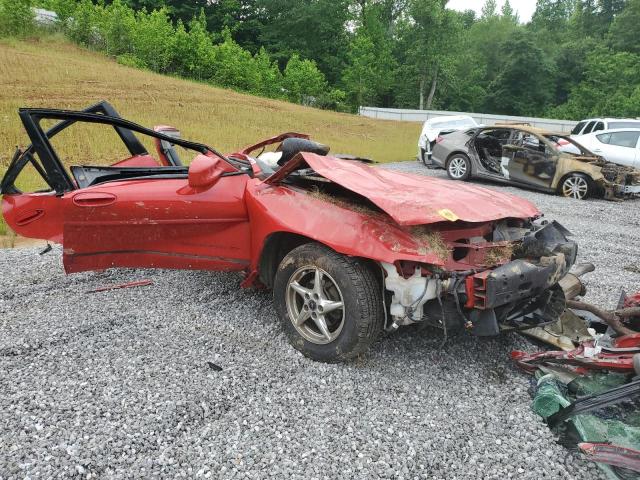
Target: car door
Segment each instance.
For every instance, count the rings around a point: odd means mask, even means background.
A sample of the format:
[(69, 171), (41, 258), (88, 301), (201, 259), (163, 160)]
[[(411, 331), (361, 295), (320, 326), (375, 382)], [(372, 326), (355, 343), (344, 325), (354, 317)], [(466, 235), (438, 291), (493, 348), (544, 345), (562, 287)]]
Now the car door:
[(556, 171), (558, 155), (546, 143), (541, 136), (531, 132), (515, 129), (509, 144), (504, 147), (505, 156), (509, 159), (507, 168), (509, 173), (509, 178), (513, 181), (538, 187), (546, 188), (550, 188)]
[(108, 182), (70, 192), (64, 196), (64, 267), (69, 272), (116, 267), (139, 267), (226, 270), (242, 270), (249, 264), (250, 240), (249, 220), (244, 201), (244, 194), (248, 175), (223, 176), (215, 185), (203, 190), (190, 187), (184, 175), (174, 178), (142, 179)]
[(632, 166), (638, 166), (638, 146), (640, 139), (640, 130), (630, 130), (626, 131), (611, 131), (604, 133), (595, 135), (592, 151), (596, 154), (602, 156), (607, 160), (621, 165)]
[[(33, 145), (16, 153), (2, 182), (3, 213), (10, 226), (19, 233), (29, 237), (46, 239), (63, 243), (65, 268), (70, 272), (111, 267), (146, 267), (241, 270), (248, 264), (249, 246), (249, 222), (244, 200), (247, 173), (207, 146), (155, 132), (108, 113), (95, 113), (95, 106), (82, 112), (75, 112), (45, 109), (21, 109), (20, 116)], [(127, 146), (128, 154), (145, 159), (149, 154), (133, 133), (145, 135), (200, 153), (199, 157), (215, 166), (215, 181), (205, 187), (190, 185), (188, 168), (181, 166), (124, 166), (120, 165), (94, 166), (72, 166), (68, 172), (49, 140), (66, 128), (84, 122), (115, 130)], [(31, 164), (46, 184), (46, 189), (25, 193), (19, 189), (15, 179)], [(45, 133), (40, 124), (42, 120), (61, 120)], [(92, 147), (93, 138), (87, 138), (86, 148)], [(89, 155), (86, 162), (90, 164), (93, 156)]]

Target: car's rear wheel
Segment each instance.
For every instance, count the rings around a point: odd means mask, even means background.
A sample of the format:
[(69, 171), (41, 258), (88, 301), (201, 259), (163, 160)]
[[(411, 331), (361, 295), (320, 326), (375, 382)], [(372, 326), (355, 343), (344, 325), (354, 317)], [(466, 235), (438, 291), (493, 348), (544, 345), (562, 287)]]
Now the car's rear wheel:
[(383, 316), (380, 284), (373, 272), (360, 260), (344, 256), (316, 243), (308, 243), (294, 249), (282, 261), (276, 274), (273, 292), (276, 309), (291, 345), (313, 360), (328, 362), (338, 362), (352, 358), (366, 351), (382, 330)]
[(471, 166), (470, 159), (466, 155), (462, 154), (453, 154), (447, 161), (446, 167), (447, 173), (450, 178), (454, 180), (468, 180), (471, 176)]
[(561, 195), (568, 198), (572, 198), (580, 200), (584, 200), (590, 197), (593, 192), (593, 184), (590, 178), (586, 175), (578, 173), (574, 173), (565, 177), (562, 181), (559, 189)]

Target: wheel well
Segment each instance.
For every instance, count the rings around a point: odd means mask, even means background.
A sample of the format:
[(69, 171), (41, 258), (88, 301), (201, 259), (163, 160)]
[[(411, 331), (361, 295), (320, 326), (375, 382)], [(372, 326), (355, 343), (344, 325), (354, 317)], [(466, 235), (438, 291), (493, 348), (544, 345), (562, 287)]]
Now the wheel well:
[(312, 242), (313, 240), (305, 236), (289, 232), (276, 232), (271, 234), (265, 239), (258, 264), (259, 277), (261, 282), (268, 288), (272, 287), (278, 266), (286, 255), (292, 250), (303, 244)]
[(470, 159), (469, 155), (462, 151), (455, 151), (451, 153), (448, 156), (446, 161), (448, 162), (453, 156), (458, 155), (462, 155), (468, 159)]
[[(286, 255), (294, 249), (304, 244), (317, 241), (303, 235), (287, 232), (276, 232), (271, 234), (265, 239), (258, 264), (259, 280), (268, 288), (272, 288), (278, 267)], [(380, 275), (380, 266), (373, 260), (361, 257), (357, 258), (368, 268), (375, 272), (376, 276)], [(324, 246), (331, 248), (327, 245)]]

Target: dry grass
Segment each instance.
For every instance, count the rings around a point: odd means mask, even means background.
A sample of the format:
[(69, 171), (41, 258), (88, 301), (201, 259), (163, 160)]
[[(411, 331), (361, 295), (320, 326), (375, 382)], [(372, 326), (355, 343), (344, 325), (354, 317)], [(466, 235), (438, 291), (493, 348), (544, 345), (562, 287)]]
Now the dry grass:
[(441, 234), (437, 231), (432, 230), (426, 226), (417, 226), (411, 228), (410, 231), (411, 235), (419, 241), (423, 246), (424, 250), (419, 251), (420, 254), (426, 254), (427, 251), (432, 252), (439, 258), (445, 262), (448, 258), (450, 253), (450, 249), (447, 246)]
[(380, 212), (362, 204), (357, 203), (347, 198), (331, 195), (321, 191), (318, 187), (312, 187), (307, 193), (310, 197), (339, 206), (340, 207), (365, 215), (380, 215)]
[[(26, 106), (77, 109), (104, 99), (112, 103), (124, 117), (146, 126), (168, 124), (179, 128), (183, 133), (183, 137), (208, 144), (224, 152), (230, 152), (262, 138), (286, 131), (306, 132), (320, 142), (331, 145), (333, 152), (354, 154), (383, 162), (406, 160), (414, 157), (420, 124), (373, 120), (357, 116), (308, 108), (284, 102), (265, 99), (122, 66), (100, 54), (86, 51), (58, 38), (45, 38), (38, 41), (0, 41), (0, 175), (5, 171), (15, 146), (29, 144), (17, 114), (17, 108)], [(63, 158), (68, 162), (81, 162), (87, 164), (110, 163), (122, 158), (122, 150), (112, 131), (91, 126), (76, 129), (58, 137), (58, 144), (64, 143)], [(0, 234), (4, 233), (5, 225), (0, 221)], [(27, 186), (36, 179), (26, 179)]]
[(502, 246), (492, 247), (487, 250), (485, 256), (485, 264), (490, 265), (496, 265), (503, 264), (509, 262), (512, 258), (514, 254), (514, 245), (506, 245)]

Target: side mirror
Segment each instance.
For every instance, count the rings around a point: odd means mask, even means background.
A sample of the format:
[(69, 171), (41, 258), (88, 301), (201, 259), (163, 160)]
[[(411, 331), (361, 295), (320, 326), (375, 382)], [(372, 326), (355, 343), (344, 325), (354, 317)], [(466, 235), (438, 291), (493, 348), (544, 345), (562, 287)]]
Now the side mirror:
[(188, 174), (188, 182), (190, 187), (202, 189), (211, 187), (216, 183), (225, 171), (222, 160), (201, 154), (198, 154), (189, 167)]

